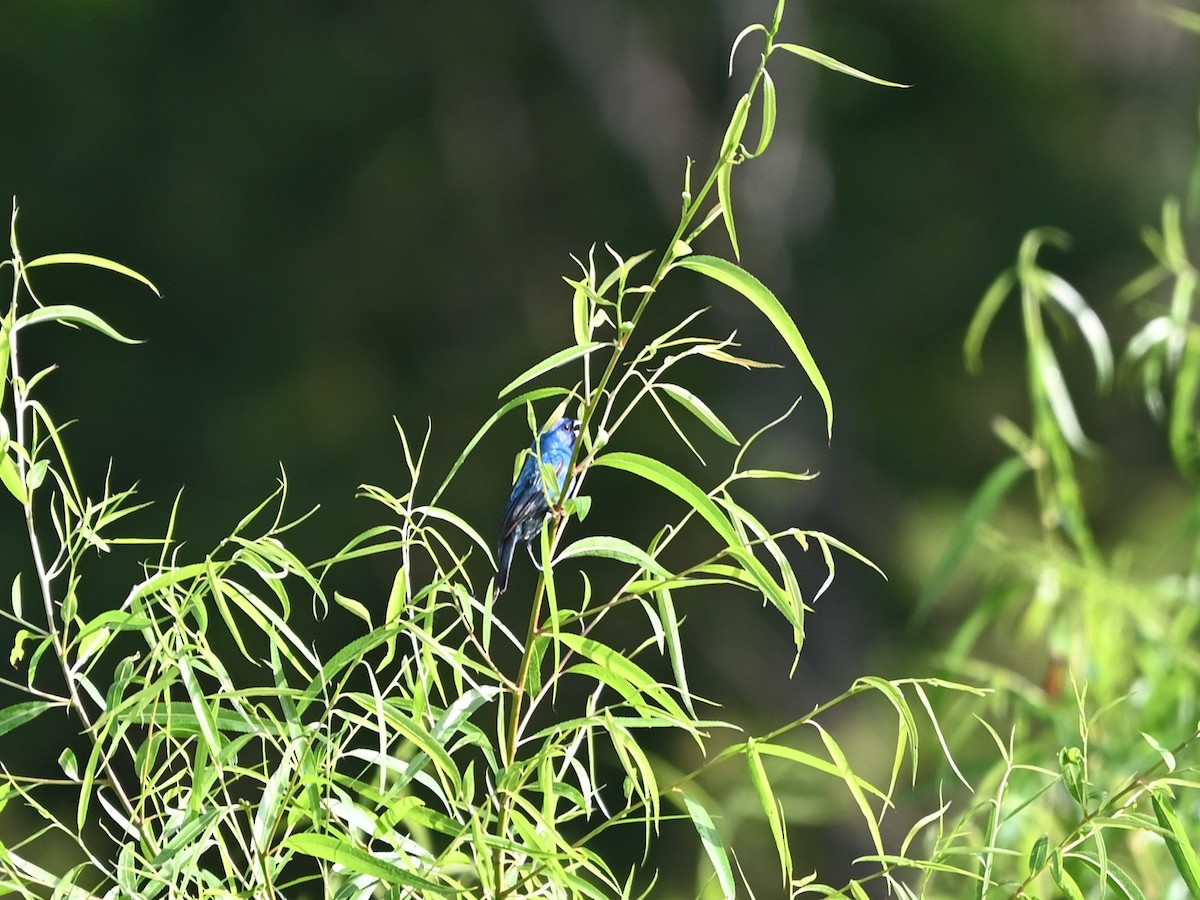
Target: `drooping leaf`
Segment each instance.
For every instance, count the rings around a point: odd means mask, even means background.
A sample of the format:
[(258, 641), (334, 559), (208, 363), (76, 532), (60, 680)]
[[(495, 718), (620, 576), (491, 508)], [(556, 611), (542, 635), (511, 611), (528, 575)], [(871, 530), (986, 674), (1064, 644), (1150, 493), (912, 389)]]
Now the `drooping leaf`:
[(737, 895), (736, 886), (727, 849), (710, 815), (701, 803), (687, 792), (681, 792), (689, 815), (716, 873), (724, 900), (735, 900)]
[(807, 47), (791, 43), (776, 43), (774, 48), (808, 59), (834, 71), (876, 84), (889, 87), (906, 88), (912, 85), (890, 81), (874, 76), (845, 64), (825, 54)]
[(40, 307), (18, 318), (13, 325), (13, 331), (42, 322), (54, 321), (75, 325), (82, 325), (93, 329), (117, 341), (128, 344), (136, 344), (142, 341), (126, 337), (93, 312), (82, 307), (67, 304)]
[(771, 291), (749, 272), (726, 260), (711, 256), (695, 255), (678, 260), (675, 265), (701, 273), (736, 290), (752, 302), (769, 320), (790, 348), (821, 397), (826, 411), (828, 435), (832, 435), (833, 413), (832, 398), (824, 379), (805, 341), (788, 312)]
[(132, 269), (114, 261), (89, 254), (65, 252), (45, 255), (24, 263), (24, 268), (29, 269), (47, 265), (66, 264), (81, 264), (108, 270), (125, 276), (135, 280), (147, 286), (157, 295), (161, 298), (161, 293), (155, 285), (149, 279)]

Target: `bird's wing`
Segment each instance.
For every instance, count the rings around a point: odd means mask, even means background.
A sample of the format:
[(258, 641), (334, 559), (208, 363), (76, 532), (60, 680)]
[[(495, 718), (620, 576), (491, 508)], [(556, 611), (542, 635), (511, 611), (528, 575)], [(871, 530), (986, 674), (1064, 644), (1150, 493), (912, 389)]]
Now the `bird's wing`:
[(529, 456), (514, 487), (502, 522), (500, 540), (501, 547), (524, 520), (546, 509), (546, 503), (542, 488), (542, 480), (536, 458)]

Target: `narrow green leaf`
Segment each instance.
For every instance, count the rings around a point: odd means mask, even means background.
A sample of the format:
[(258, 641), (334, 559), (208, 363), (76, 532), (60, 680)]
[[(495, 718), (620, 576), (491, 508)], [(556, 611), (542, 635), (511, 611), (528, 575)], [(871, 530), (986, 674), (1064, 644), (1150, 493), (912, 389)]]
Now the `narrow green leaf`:
[(27, 326), (47, 321), (53, 321), (76, 325), (84, 325), (122, 343), (133, 344), (141, 343), (141, 341), (124, 336), (96, 314), (82, 307), (71, 305), (53, 305), (38, 308), (18, 318), (12, 327), (14, 332)]
[(306, 833), (290, 835), (282, 841), (281, 847), (337, 864), (351, 872), (376, 878), (390, 885), (416, 888), (444, 895), (458, 895), (457, 891), (415, 875), (407, 868), (403, 869), (364, 850), (343, 839), (328, 835)]
[(834, 71), (876, 84), (889, 87), (906, 88), (912, 85), (890, 81), (876, 77), (841, 62), (825, 54), (807, 47), (790, 43), (776, 43), (774, 48), (808, 59)]
[(678, 704), (663, 687), (641, 667), (612, 648), (595, 640), (571, 633), (563, 632), (558, 635), (561, 643), (593, 662), (603, 670), (624, 680), (640, 693), (654, 698), (666, 713), (681, 723), (689, 719)]
[(760, 138), (759, 143), (752, 156), (759, 156), (766, 150), (772, 138), (777, 116), (777, 106), (776, 91), (773, 80), (767, 70), (763, 69), (762, 73), (763, 77), (762, 84), (763, 90)]
[(588, 293), (583, 282), (572, 281), (568, 280), (568, 284), (572, 285), (574, 289), (572, 300), (572, 320), (574, 336), (577, 345), (582, 346), (587, 344), (591, 337), (591, 323), (589, 319), (589, 312)]
[[(897, 765), (904, 746), (909, 747), (910, 762), (915, 780), (919, 756), (919, 732), (912, 710), (901, 689), (895, 683), (876, 676), (862, 676), (855, 682), (856, 686), (860, 684), (867, 685), (884, 695), (896, 711), (899, 718), (899, 741), (896, 759)], [(897, 773), (893, 770), (893, 787)]]
[(1042, 834), (1035, 842), (1029, 856), (1028, 865), (1028, 870), (1031, 875), (1035, 875), (1040, 872), (1046, 865), (1048, 860), (1049, 838), (1047, 834)]
[(727, 850), (721, 837), (708, 813), (700, 802), (686, 792), (682, 792), (687, 811), (700, 838), (705, 851), (714, 867), (724, 900), (735, 900), (737, 894), (735, 882)]
[(6, 453), (0, 456), (0, 480), (16, 500), (23, 505), (26, 503), (28, 495), (14, 459)]
[(826, 410), (827, 430), (830, 437), (832, 433), (833, 415), (832, 396), (806, 343), (791, 317), (775, 295), (753, 275), (731, 262), (713, 256), (697, 255), (679, 260), (675, 265), (698, 272), (736, 290), (752, 302), (769, 320), (790, 348), (821, 397)]
[(335, 590), (334, 595), (335, 603), (345, 609), (353, 615), (363, 621), (369, 628), (371, 625), (371, 619), (369, 610), (362, 602), (346, 596)]
[(491, 564), (495, 565), (491, 545), (465, 520), (455, 513), (440, 507), (429, 505), (416, 507), (414, 514), (428, 516), (452, 524), (482, 549)]
[(731, 78), (733, 73), (734, 58), (738, 47), (743, 39), (756, 31), (762, 31), (766, 34), (767, 30), (762, 24), (752, 24), (745, 27), (739, 33), (732, 44), (728, 62), (728, 74)]
[(23, 264), (26, 269), (55, 264), (81, 264), (109, 270), (140, 282), (148, 287), (161, 298), (161, 293), (158, 289), (149, 279), (132, 269), (114, 261), (89, 254), (65, 252), (45, 255)]
[(539, 376), (590, 354), (607, 344), (600, 342), (590, 342), (566, 348), (555, 353), (532, 366), (509, 383), (497, 394), (498, 398), (502, 398), (520, 386)]
[(925, 586), (918, 599), (912, 615), (912, 622), (914, 626), (924, 622), (933, 606), (940, 597), (966, 553), (974, 543), (978, 530), (991, 516), (1000, 503), (1018, 481), (1030, 471), (1024, 459), (1018, 457), (1006, 460), (990, 472), (979, 489), (971, 499), (961, 523), (955, 532), (932, 573), (925, 581)]
[(1188, 830), (1164, 792), (1156, 790), (1151, 792), (1151, 801), (1158, 824), (1166, 833), (1164, 839), (1175, 866), (1193, 898), (1200, 897), (1200, 860), (1190, 838)]
[(1063, 854), (1068, 858), (1073, 858), (1081, 861), (1100, 875), (1105, 884), (1115, 888), (1128, 900), (1146, 900), (1145, 896), (1133, 878), (1112, 860), (1107, 858), (1102, 859), (1094, 854), (1078, 850)]
[(780, 804), (771, 787), (761, 756), (757, 753), (755, 740), (751, 739), (746, 744), (746, 755), (752, 783), (764, 811), (775, 845), (785, 887), (790, 882), (792, 875), (792, 862), (785, 825)]
[(717, 188), (723, 222), (736, 260), (740, 260), (740, 248), (737, 235), (736, 224), (732, 207), (732, 177), (733, 165), (729, 163), (722, 163), (717, 173)]
[(964, 343), (964, 353), (965, 367), (969, 373), (974, 374), (980, 370), (982, 363), (982, 346), (988, 330), (1000, 307), (1016, 285), (1017, 279), (1015, 271), (1010, 268), (1001, 273), (987, 289), (969, 325)]
[(661, 383), (657, 387), (685, 408), (707, 427), (722, 439), (734, 445), (738, 445), (738, 440), (720, 419), (701, 399), (691, 392), (677, 385), (669, 383)]
[(683, 704), (692, 716), (696, 715), (687, 678), (679, 627), (679, 623), (670, 589), (665, 587), (654, 591), (660, 621), (662, 622), (665, 641), (672, 668)]
[(597, 291), (597, 297), (601, 297), (606, 294), (613, 285), (617, 283), (620, 293), (624, 293), (626, 280), (633, 268), (651, 256), (653, 252), (652, 250), (645, 251), (625, 260), (606, 243), (605, 247), (616, 260), (618, 264), (601, 282)]
[(743, 134), (746, 125), (751, 99), (749, 94), (743, 94), (739, 99), (732, 114), (729, 126), (723, 139), (719, 165), (724, 167), (727, 163), (732, 163)]
[[(491, 415), (488, 419), (475, 433), (450, 468), (430, 501), (431, 505), (436, 503), (468, 457), (483, 438), (498, 421), (513, 410), (549, 397), (565, 395), (569, 393), (567, 389), (555, 386), (531, 390), (509, 400), (499, 409)], [(535, 424), (530, 428), (536, 428)]]
[(5, 734), (36, 718), (56, 704), (45, 701), (28, 701), (8, 706), (0, 711), (0, 735)]
[[(0, 327), (0, 408), (2, 408), (7, 386), (9, 379), (10, 341), (7, 327)], [(0, 425), (2, 431), (0, 444), (8, 439), (7, 425)], [(0, 452), (4, 449), (0, 446)]]
[(878, 821), (862, 789), (860, 777), (855, 773), (837, 741), (816, 721), (810, 720), (808, 724), (816, 728), (839, 774), (859, 809), (866, 824), (876, 852), (882, 855), (885, 851)]
[(58, 758), (59, 765), (62, 771), (70, 781), (79, 781), (79, 773), (77, 760), (75, 754), (71, 748), (68, 747), (63, 749)]
[[(779, 757), (834, 777), (844, 779), (845, 773), (835, 764), (818, 756), (787, 746), (756, 741), (754, 746), (759, 754)], [(860, 789), (886, 803), (887, 795), (868, 781), (851, 772), (849, 776), (854, 779)]]
[(657, 484), (678, 496), (705, 519), (727, 544), (740, 546), (740, 538), (730, 522), (714, 501), (693, 482), (671, 467), (655, 459), (639, 454), (623, 451), (614, 451), (598, 456), (592, 466), (605, 466), (625, 471)]
[(1148, 8), (1152, 11), (1184, 29), (1200, 33), (1200, 12), (1165, 4), (1155, 3)]
[(1107, 333), (1099, 317), (1072, 285), (1056, 274), (1047, 272), (1045, 276), (1045, 286), (1050, 295), (1075, 321), (1077, 327), (1089, 346), (1097, 373), (1097, 390), (1105, 390), (1111, 384), (1114, 366), (1112, 350)]
[(1193, 330), (1188, 335), (1175, 385), (1175, 392), (1172, 400), (1168, 428), (1169, 445), (1175, 462), (1181, 473), (1193, 481), (1197, 476), (1197, 449), (1195, 419), (1196, 402), (1200, 395), (1200, 337)]
[(672, 574), (641, 548), (624, 539), (610, 536), (589, 536), (576, 541), (560, 551), (556, 563), (568, 558), (589, 556), (611, 558), (634, 565), (663, 578), (672, 578)]

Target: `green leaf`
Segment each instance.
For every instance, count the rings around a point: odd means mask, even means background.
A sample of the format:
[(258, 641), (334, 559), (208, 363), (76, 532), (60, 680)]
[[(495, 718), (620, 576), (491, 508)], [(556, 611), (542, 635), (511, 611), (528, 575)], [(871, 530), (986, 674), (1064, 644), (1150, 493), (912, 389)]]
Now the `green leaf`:
[(836, 740), (816, 721), (810, 720), (808, 723), (817, 729), (835, 767), (859, 809), (867, 826), (876, 852), (882, 855), (885, 851), (878, 822), (862, 788), (862, 779), (855, 773)]
[[(639, 693), (654, 698), (662, 709), (681, 724), (688, 720), (683, 710), (664, 688), (641, 667), (612, 648), (595, 640), (563, 631), (559, 636), (561, 643), (593, 662), (605, 672), (626, 682)], [(628, 698), (627, 692), (620, 691)]]
[(348, 841), (329, 835), (307, 833), (290, 835), (281, 842), (281, 847), (319, 859), (323, 859), (341, 866), (351, 872), (376, 878), (390, 885), (416, 888), (444, 895), (457, 895), (457, 891), (415, 875), (407, 868), (403, 869), (352, 844)]
[(728, 74), (731, 78), (733, 73), (734, 58), (738, 47), (743, 39), (756, 31), (761, 31), (767, 34), (767, 29), (761, 24), (751, 24), (742, 29), (737, 36), (732, 44), (728, 62)]
[(0, 457), (0, 481), (22, 506), (27, 500), (27, 493), (24, 483), (21, 478), (14, 459), (6, 453)]
[(729, 126), (723, 139), (719, 165), (723, 167), (730, 163), (741, 141), (748, 115), (751, 98), (748, 94), (743, 94), (739, 99), (732, 114)]
[(1113, 373), (1113, 355), (1107, 333), (1099, 317), (1082, 296), (1068, 281), (1053, 273), (1045, 272), (1044, 285), (1049, 294), (1075, 321), (1077, 327), (1089, 346), (1097, 373), (1097, 390), (1104, 390), (1111, 384)]
[(362, 602), (346, 596), (335, 590), (334, 595), (334, 601), (353, 615), (366, 623), (369, 628), (371, 625), (371, 619), (369, 610)]
[(832, 70), (879, 85), (891, 87), (904, 88), (911, 87), (911, 85), (885, 80), (849, 66), (825, 54), (807, 47), (790, 43), (776, 43), (774, 48), (808, 59)]
[(974, 542), (978, 530), (991, 516), (1000, 503), (1018, 481), (1031, 470), (1023, 458), (1009, 458), (990, 472), (979, 489), (971, 499), (962, 521), (932, 573), (925, 581), (925, 587), (919, 597), (912, 616), (912, 624), (918, 625), (924, 622), (933, 606), (945, 589), (951, 577)]
[(114, 261), (88, 254), (67, 252), (45, 255), (25, 263), (24, 268), (29, 269), (47, 265), (62, 264), (81, 264), (109, 270), (133, 279), (147, 286), (157, 295), (161, 297), (161, 293), (155, 285), (147, 278), (134, 270)]
[(1100, 875), (1105, 884), (1115, 888), (1128, 900), (1146, 900), (1145, 896), (1132, 877), (1113, 861), (1106, 858), (1102, 860), (1091, 853), (1080, 851), (1074, 851), (1064, 854), (1068, 858), (1073, 858), (1081, 861)]
[(122, 343), (131, 344), (141, 343), (141, 341), (124, 336), (97, 315), (89, 310), (75, 305), (52, 305), (38, 308), (18, 318), (12, 327), (14, 332), (24, 327), (46, 321), (54, 321), (74, 325), (84, 325)]
[(586, 556), (613, 558), (636, 566), (664, 578), (672, 578), (672, 574), (641, 548), (624, 539), (610, 536), (590, 536), (575, 541), (559, 553), (556, 563), (568, 558)]
[(732, 208), (731, 190), (732, 186), (732, 164), (723, 164), (717, 173), (717, 187), (723, 222), (727, 232), (735, 258), (740, 260), (740, 248), (737, 236), (736, 225)]
[(776, 91), (773, 80), (767, 70), (762, 69), (763, 102), (761, 116), (761, 126), (759, 143), (752, 156), (759, 156), (765, 151), (771, 140), (776, 123), (777, 111)]
[(1035, 842), (1029, 856), (1028, 869), (1030, 875), (1035, 875), (1041, 871), (1045, 866), (1048, 860), (1049, 838), (1047, 834), (1042, 834)]
[(659, 485), (682, 499), (705, 519), (727, 544), (740, 547), (740, 538), (730, 522), (714, 501), (693, 482), (671, 467), (655, 459), (639, 454), (623, 451), (614, 451), (598, 456), (592, 466), (605, 466), (628, 472)]
[(1200, 860), (1190, 838), (1188, 830), (1163, 791), (1156, 790), (1151, 792), (1151, 802), (1160, 827), (1166, 832), (1164, 839), (1175, 866), (1193, 898), (1200, 897)]
[(1082, 751), (1077, 747), (1068, 747), (1061, 750), (1059, 754), (1059, 764), (1062, 777), (1069, 794), (1082, 808), (1085, 813), (1087, 812), (1088, 787), (1085, 776), (1085, 758)]
[(777, 856), (781, 866), (784, 886), (790, 882), (792, 875), (792, 862), (786, 829), (783, 818), (781, 804), (773, 792), (761, 757), (756, 750), (756, 742), (752, 739), (746, 743), (746, 755), (752, 783), (764, 811), (775, 844)]
[(1001, 273), (992, 283), (985, 293), (969, 325), (964, 343), (964, 357), (966, 370), (974, 375), (980, 370), (982, 363), (981, 355), (984, 338), (1001, 305), (1015, 286), (1017, 281), (1016, 273), (1010, 268)]
[[(7, 327), (0, 327), (0, 408), (2, 408), (9, 377), (10, 341)], [(4, 434), (0, 436), (7, 440), (7, 429), (5, 425)]]
[(731, 444), (738, 445), (738, 440), (713, 411), (698, 397), (691, 392), (677, 385), (669, 383), (661, 383), (657, 387), (694, 415), (701, 422), (722, 439)]
[(681, 792), (690, 818), (701, 840), (706, 853), (713, 864), (724, 900), (735, 900), (737, 894), (736, 887), (728, 852), (720, 835), (707, 811), (696, 799), (686, 792)]
[(676, 470), (657, 460), (638, 454), (621, 451), (615, 451), (598, 456), (592, 466), (607, 466), (631, 473), (671, 491), (683, 500), (704, 519), (721, 537), (729, 547), (729, 554), (737, 560), (770, 602), (796, 627), (800, 628), (802, 612), (798, 599), (791, 596), (779, 585), (762, 564), (743, 543), (740, 536), (728, 518), (711, 498), (696, 485)]
[(72, 749), (68, 747), (63, 749), (58, 758), (59, 766), (68, 779), (75, 781), (79, 781), (79, 773), (77, 759)]
[(675, 265), (696, 271), (736, 290), (752, 302), (769, 319), (776, 330), (789, 346), (821, 397), (825, 407), (828, 433), (831, 438), (833, 419), (833, 405), (829, 390), (801, 334), (789, 314), (772, 292), (755, 277), (738, 266), (726, 260), (711, 256), (697, 255), (679, 260)]
[(527, 382), (545, 373), (588, 355), (607, 344), (600, 342), (589, 342), (584, 344), (569, 347), (557, 352), (535, 364), (509, 383), (496, 395), (501, 398)]
[(45, 701), (29, 701), (8, 706), (0, 711), (0, 735), (5, 734), (36, 718), (57, 704)]

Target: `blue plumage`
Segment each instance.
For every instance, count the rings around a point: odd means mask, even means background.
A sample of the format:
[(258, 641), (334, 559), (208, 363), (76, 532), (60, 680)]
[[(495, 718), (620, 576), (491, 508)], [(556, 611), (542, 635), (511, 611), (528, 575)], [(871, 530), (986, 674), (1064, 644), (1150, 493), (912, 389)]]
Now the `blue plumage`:
[[(550, 509), (549, 504), (561, 495), (580, 427), (579, 420), (563, 417), (533, 442), (514, 486), (503, 518), (498, 548), (499, 566), (495, 589), (497, 597), (506, 590), (510, 570), (517, 545), (522, 542), (528, 543), (540, 534), (543, 522)], [(557, 481), (548, 491), (544, 486), (540, 464), (552, 467)]]

